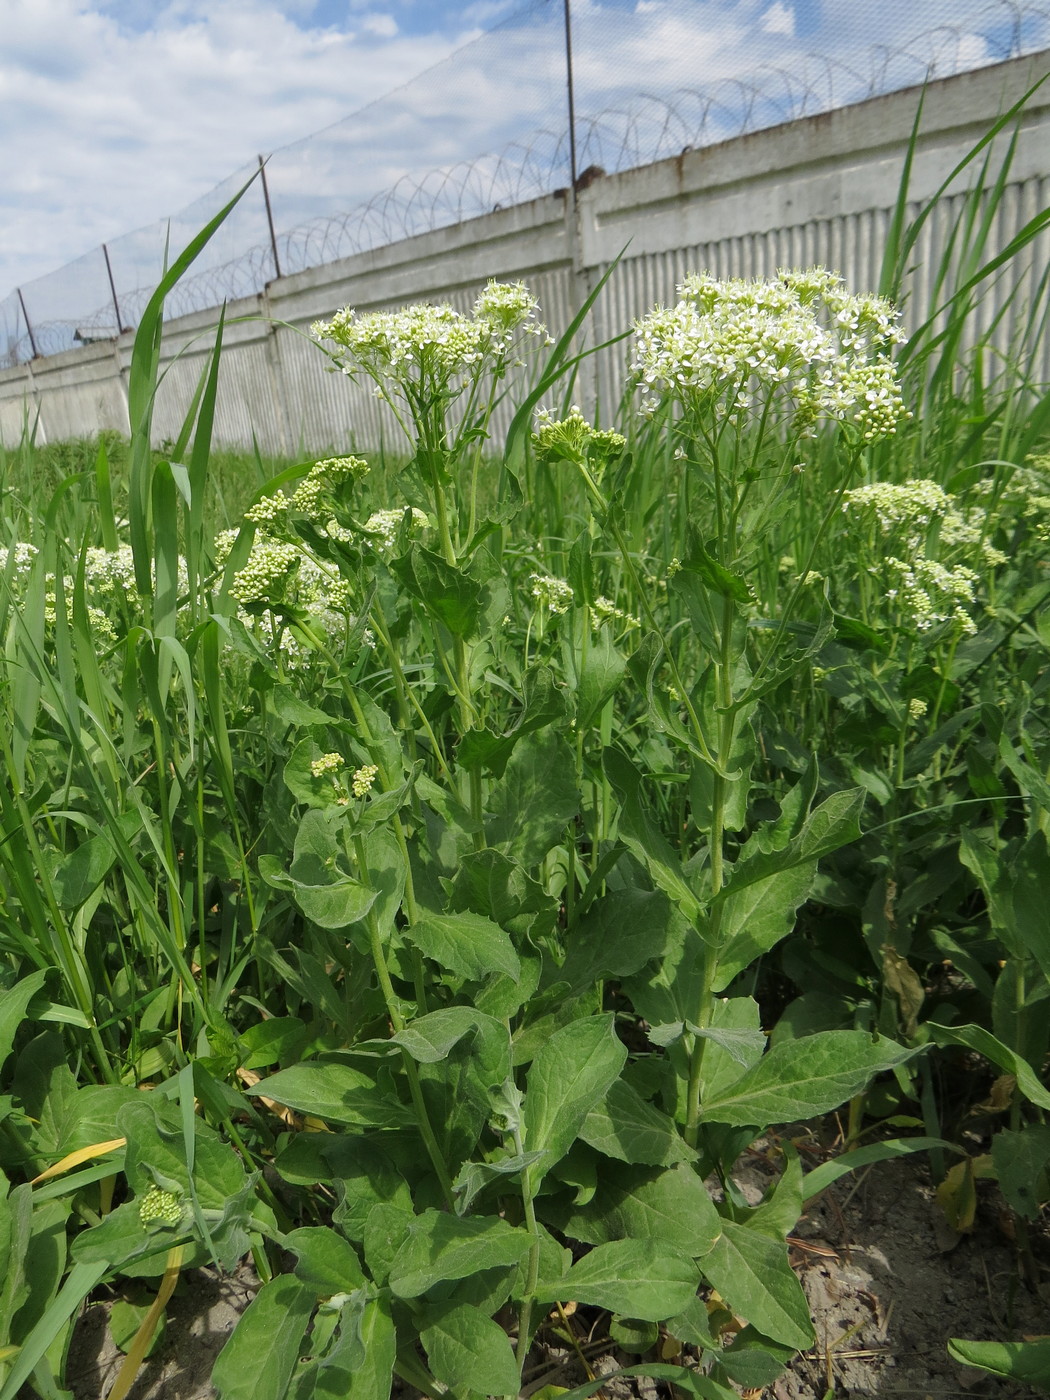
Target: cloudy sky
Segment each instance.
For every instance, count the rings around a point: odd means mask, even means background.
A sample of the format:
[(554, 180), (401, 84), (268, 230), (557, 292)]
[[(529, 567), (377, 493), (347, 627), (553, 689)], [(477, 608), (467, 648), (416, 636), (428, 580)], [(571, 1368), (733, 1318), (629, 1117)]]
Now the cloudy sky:
[[(216, 199), (207, 193), (226, 177), (272, 151), (271, 181), (278, 227), (291, 227), (371, 199), (410, 169), (427, 170), (490, 151), (539, 128), (535, 161), (550, 161), (564, 129), (564, 59), (561, 47), (561, 0), (88, 0), (0, 0), (0, 115), (4, 175), (0, 183), (0, 300), (17, 285), (38, 299), (45, 315), (58, 315), (36, 278), (106, 242), (129, 263), (138, 244), (120, 236), (200, 201), (173, 230), (173, 244)], [(812, 54), (836, 57), (836, 101), (871, 79), (888, 35), (905, 46), (939, 24), (948, 66), (988, 61), (1004, 38), (1008, 0), (884, 0), (876, 7), (849, 0), (573, 0), (579, 106), (626, 108), (642, 92), (675, 102), (686, 125), (697, 120), (697, 90), (773, 64), (793, 83), (808, 82), (815, 94), (831, 80)], [(258, 233), (261, 208), (253, 190), (226, 235), (229, 250)], [(648, 140), (636, 112), (629, 122), (596, 133), (603, 161), (614, 164), (622, 127)], [(486, 207), (528, 188), (497, 181), (483, 164), (490, 185), (470, 195)], [(81, 276), (95, 283), (100, 267), (97, 253), (53, 286), (60, 301)], [(1035, 21), (1050, 14), (1050, 0), (1022, 0)], [(155, 256), (157, 227), (139, 240)], [(301, 146), (298, 139), (327, 127), (326, 136)], [(463, 198), (454, 181), (438, 198)]]

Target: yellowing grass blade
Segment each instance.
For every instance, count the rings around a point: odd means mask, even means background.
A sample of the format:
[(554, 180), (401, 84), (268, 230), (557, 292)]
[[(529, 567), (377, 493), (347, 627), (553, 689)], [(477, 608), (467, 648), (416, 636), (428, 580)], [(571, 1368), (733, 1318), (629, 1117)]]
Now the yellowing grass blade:
[(175, 1246), (169, 1252), (166, 1267), (158, 1293), (136, 1334), (112, 1389), (109, 1393), (108, 1400), (124, 1400), (131, 1388), (147, 1352), (160, 1319), (176, 1285), (181, 1268), (183, 1253), (183, 1246)]
[(122, 1137), (91, 1145), (68, 1154), (29, 1182), (31, 1186), (41, 1184), (89, 1160), (123, 1148), (126, 1144), (126, 1138)]

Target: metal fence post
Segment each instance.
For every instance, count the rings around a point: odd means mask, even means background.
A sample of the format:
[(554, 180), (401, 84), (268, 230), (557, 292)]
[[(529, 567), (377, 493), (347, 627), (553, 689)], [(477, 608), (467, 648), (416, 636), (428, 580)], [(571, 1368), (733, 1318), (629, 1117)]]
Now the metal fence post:
[(104, 258), (115, 315), (118, 336), (126, 329), (123, 324), (107, 245), (104, 241), (101, 246)]
[(260, 174), (268, 225), (271, 248), (275, 271), (275, 277), (279, 279), (282, 275), (280, 266), (269, 192), (264, 157), (260, 154), (258, 158)]
[(21, 288), (16, 289), (23, 316), (25, 320), (29, 337), (32, 354), (34, 359), (39, 357), (39, 351), (36, 342), (32, 326), (30, 322)]

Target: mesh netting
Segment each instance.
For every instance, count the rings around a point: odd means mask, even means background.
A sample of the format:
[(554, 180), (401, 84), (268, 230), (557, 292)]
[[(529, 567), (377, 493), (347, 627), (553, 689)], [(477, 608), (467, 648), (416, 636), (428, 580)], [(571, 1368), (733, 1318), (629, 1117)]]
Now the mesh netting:
[[(885, 0), (877, 7), (836, 0), (573, 0), (572, 39), (577, 174), (614, 173), (753, 131), (1050, 47), (1050, 0)], [(271, 241), (261, 180), (253, 183), (168, 301), (168, 315), (179, 315), (259, 292), (273, 277), (305, 270), (564, 188), (572, 178), (567, 113), (563, 0), (534, 0), (494, 28), (396, 91), (328, 128), (271, 155), (266, 173), (276, 237)], [(253, 175), (246, 166), (179, 214), (121, 237), (0, 301), (0, 365), (13, 364), (134, 329), (165, 264)]]

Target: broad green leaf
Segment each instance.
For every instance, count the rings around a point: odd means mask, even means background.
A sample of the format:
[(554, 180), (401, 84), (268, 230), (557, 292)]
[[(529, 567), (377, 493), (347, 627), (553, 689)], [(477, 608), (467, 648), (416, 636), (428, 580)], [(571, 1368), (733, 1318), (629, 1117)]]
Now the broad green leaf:
[(985, 1029), (977, 1025), (947, 1026), (929, 1022), (928, 1027), (933, 1038), (939, 1045), (952, 1044), (959, 1045), (977, 1052), (1015, 1078), (1019, 1089), (1029, 1101), (1044, 1109), (1050, 1109), (1050, 1094), (1027, 1062)]
[(816, 861), (812, 860), (772, 874), (729, 893), (722, 904), (721, 942), (714, 991), (720, 992), (742, 971), (792, 931), (798, 909), (808, 896), (816, 871)]
[(733, 1311), (740, 1314), (761, 1332), (775, 1340), (804, 1351), (813, 1344), (814, 1336), (805, 1295), (790, 1266), (784, 1244), (757, 1230), (728, 1220), (723, 1222), (722, 1234), (703, 1261), (704, 1274)]
[[(407, 1216), (412, 1215), (412, 1198), (408, 1185), (393, 1159), (373, 1134), (365, 1135), (353, 1133), (340, 1135), (324, 1134), (318, 1135), (328, 1139), (329, 1147), (321, 1149), (338, 1184), (340, 1201), (333, 1215), (333, 1221), (350, 1240), (360, 1243), (364, 1238), (365, 1223), (372, 1207), (380, 1203), (394, 1206)], [(281, 1170), (282, 1153), (274, 1164)]]
[(304, 1063), (281, 1071), (247, 1090), (249, 1094), (271, 1098), (302, 1113), (339, 1123), (363, 1127), (392, 1128), (416, 1125), (412, 1110), (380, 1090), (366, 1074), (340, 1063)]
[(332, 1400), (390, 1400), (397, 1346), (395, 1327), (390, 1314), (389, 1301), (381, 1298), (367, 1304), (360, 1325), (360, 1339), (363, 1351), (363, 1362), (351, 1371), (347, 1388), (338, 1392)]
[(307, 919), (321, 928), (341, 931), (365, 917), (377, 898), (377, 892), (355, 880), (347, 878), (330, 884), (312, 886), (292, 881), (292, 896)]
[(549, 729), (526, 736), (514, 750), (501, 781), (491, 789), (486, 805), (490, 815), (486, 825), (487, 842), (527, 867), (537, 864), (563, 839), (567, 825), (576, 816), (580, 801), (575, 779), (575, 764), (571, 748), (563, 737)]
[(578, 1020), (554, 1033), (539, 1050), (528, 1072), (523, 1116), (524, 1140), (527, 1151), (546, 1150), (546, 1158), (529, 1169), (534, 1186), (571, 1147), (591, 1109), (600, 1101), (621, 1072), (627, 1057), (626, 1049), (616, 1036), (614, 1017), (610, 1014)]
[(617, 1240), (662, 1240), (691, 1257), (705, 1256), (721, 1233), (722, 1222), (703, 1182), (693, 1167), (681, 1164), (669, 1169), (633, 1168), (617, 1164), (602, 1164), (596, 1194), (591, 1202), (558, 1222), (566, 1234), (598, 1245)]
[(986, 1342), (952, 1339), (948, 1341), (948, 1351), (954, 1359), (962, 1364), (979, 1368), (1000, 1376), (1021, 1382), (1045, 1393), (1050, 1393), (1050, 1340), (1023, 1342)]
[(903, 1063), (917, 1052), (860, 1031), (829, 1031), (774, 1046), (743, 1076), (703, 1102), (703, 1113), (706, 1120), (738, 1126), (761, 1127), (811, 1117), (831, 1110), (865, 1088), (875, 1074)]
[(363, 1285), (365, 1280), (357, 1254), (349, 1243), (332, 1229), (322, 1226), (306, 1226), (293, 1230), (282, 1238), (282, 1246), (298, 1256), (294, 1272), (296, 1278), (323, 1299), (341, 1293), (348, 1293)]
[(596, 722), (605, 706), (619, 688), (626, 669), (626, 662), (615, 646), (608, 627), (603, 627), (589, 639), (578, 679), (576, 702), (577, 706), (576, 721), (578, 730), (585, 730)]
[(696, 1153), (685, 1144), (670, 1118), (644, 1099), (632, 1086), (621, 1079), (613, 1083), (604, 1097), (588, 1114), (579, 1135), (588, 1144), (605, 1155), (624, 1162), (652, 1165), (669, 1165), (694, 1159)]
[(298, 1362), (299, 1350), (315, 1306), (316, 1294), (292, 1275), (279, 1275), (261, 1289), (238, 1322), (230, 1338), (215, 1361), (211, 1380), (221, 1400), (282, 1400)]
[(718, 902), (724, 904), (731, 899), (737, 899), (746, 886), (765, 880), (774, 874), (800, 866), (806, 866), (858, 839), (861, 835), (859, 821), (865, 799), (864, 791), (858, 788), (833, 794), (810, 813), (798, 835), (775, 851), (760, 851), (738, 862), (731, 868), (726, 885), (718, 897)]
[(459, 1218), (431, 1209), (414, 1219), (392, 1262), (389, 1283), (394, 1296), (405, 1298), (419, 1297), (437, 1282), (463, 1278), (486, 1269), (515, 1266), (528, 1250), (531, 1242), (528, 1233), (494, 1217)]
[(575, 929), (563, 964), (557, 971), (557, 979), (568, 983), (573, 992), (583, 991), (608, 978), (622, 979), (636, 974), (649, 962), (663, 958), (669, 948), (684, 936), (684, 919), (664, 892), (628, 888), (610, 891), (596, 900)]
[(524, 915), (547, 913), (553, 919), (557, 911), (556, 903), (539, 882), (532, 877), (519, 862), (496, 850), (487, 848), (480, 851), (467, 853), (462, 859), (452, 886), (452, 903), (458, 910), (472, 909), (486, 915), (497, 924), (504, 926)]
[(82, 905), (105, 878), (115, 862), (116, 854), (106, 835), (96, 835), (80, 843), (70, 854), (63, 856), (52, 876), (55, 894), (61, 907), (65, 909), (76, 909)]
[(443, 1061), (455, 1045), (478, 1025), (479, 1014), (469, 1007), (449, 1007), (420, 1017), (392, 1036), (389, 1041), (380, 1043), (401, 1045), (419, 1063), (429, 1064)]
[(1001, 1190), (1011, 1208), (1020, 1215), (1032, 1220), (1039, 1216), (1041, 1205), (1048, 1197), (1047, 1171), (1050, 1166), (1050, 1124), (1026, 1124), (1017, 1132), (1002, 1128), (992, 1139), (991, 1152)]
[(414, 542), (406, 553), (393, 561), (391, 567), (407, 590), (436, 618), (458, 637), (465, 638), (476, 632), (481, 612), (481, 588), (478, 582), (460, 568), (450, 564), (439, 555)]
[(645, 866), (653, 882), (674, 901), (690, 923), (695, 923), (702, 916), (702, 903), (683, 874), (681, 861), (642, 800), (642, 777), (628, 758), (618, 750), (608, 747), (603, 756), (603, 765), (608, 779), (621, 795), (618, 835), (633, 855)]
[(569, 1299), (598, 1306), (644, 1321), (661, 1321), (682, 1310), (696, 1293), (701, 1278), (693, 1260), (663, 1240), (624, 1239), (597, 1246), (559, 1279), (539, 1282), (535, 1295), (540, 1301), (549, 1303)]
[(516, 1395), (520, 1384), (519, 1370), (506, 1332), (493, 1320), (476, 1307), (461, 1303), (445, 1310), (421, 1329), (420, 1338), (427, 1355), (431, 1370), (436, 1379), (453, 1390), (468, 1389), (483, 1395), (507, 1396)]
[(5, 1064), (12, 1050), (16, 1033), (25, 1020), (27, 1007), (32, 1000), (42, 989), (48, 974), (46, 969), (32, 973), (22, 979), (10, 989), (0, 993), (0, 1069)]
[(249, 1027), (237, 1037), (244, 1052), (243, 1067), (249, 1069), (265, 1068), (286, 1058), (296, 1058), (296, 1053), (302, 1046), (307, 1036), (306, 1025), (297, 1016), (274, 1016)]
[(416, 923), (404, 929), (405, 935), (429, 958), (456, 974), (472, 981), (479, 981), (494, 973), (501, 973), (516, 979), (520, 974), (520, 963), (509, 936), (499, 925), (481, 915), (467, 912), (439, 914), (424, 912)]

